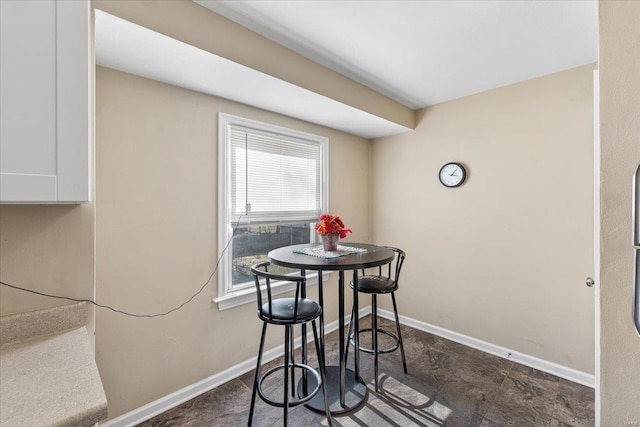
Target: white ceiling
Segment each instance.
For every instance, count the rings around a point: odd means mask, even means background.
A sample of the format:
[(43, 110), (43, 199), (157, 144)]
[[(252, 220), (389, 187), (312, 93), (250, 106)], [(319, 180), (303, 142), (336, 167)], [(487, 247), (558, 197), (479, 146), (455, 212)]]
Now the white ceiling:
[[(593, 0), (420, 1), (386, 0), (227, 1), (193, 0), (197, 3), (413, 109), (419, 108), (597, 61), (597, 2)], [(374, 138), (410, 131), (406, 127), (260, 72), (98, 10), (95, 23), (96, 59), (97, 64), (193, 90), (217, 96), (368, 138)]]
[(193, 0), (198, 3), (312, 60), (338, 72), (414, 109), (423, 107), (597, 61), (598, 23), (597, 1), (593, 0), (429, 1), (356, 0), (346, 1), (315, 0), (297, 1)]

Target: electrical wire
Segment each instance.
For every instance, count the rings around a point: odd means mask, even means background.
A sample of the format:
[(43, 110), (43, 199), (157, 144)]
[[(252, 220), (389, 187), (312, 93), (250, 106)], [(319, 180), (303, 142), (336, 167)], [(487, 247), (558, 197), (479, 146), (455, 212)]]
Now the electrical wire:
[(179, 310), (191, 301), (202, 292), (209, 283), (217, 271), (220, 263), (229, 246), (235, 235), (237, 229), (240, 223), (240, 217), (235, 225), (231, 236), (227, 242), (220, 255), (211, 274), (206, 281), (195, 294), (192, 295), (189, 299), (178, 306), (171, 309), (165, 312), (152, 314), (147, 314), (133, 313), (111, 307), (111, 306), (98, 303), (90, 299), (81, 299), (45, 293), (10, 284), (0, 281), (0, 284), (11, 288), (51, 298), (67, 300), (75, 302), (86, 302), (92, 304), (97, 307), (107, 309), (117, 313), (132, 317), (143, 318), (151, 318), (165, 316)]

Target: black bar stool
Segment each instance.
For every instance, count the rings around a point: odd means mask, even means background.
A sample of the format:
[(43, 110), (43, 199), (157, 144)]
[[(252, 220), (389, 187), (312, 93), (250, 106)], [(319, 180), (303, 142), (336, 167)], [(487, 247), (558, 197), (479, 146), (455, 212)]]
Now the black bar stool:
[[(302, 276), (284, 275), (279, 275), (268, 272), (269, 262), (264, 262), (252, 266), (251, 270), (254, 276), (257, 294), (258, 316), (263, 323), (250, 409), (248, 423), (250, 427), (252, 423), (256, 394), (269, 405), (284, 408), (284, 425), (288, 426), (288, 407), (296, 407), (309, 401), (318, 393), (321, 386), (323, 391), (327, 419), (330, 427), (332, 423), (327, 396), (324, 361), (322, 341), (318, 338), (316, 320), (322, 313), (321, 307), (315, 302), (309, 299), (299, 297), (302, 288), (306, 283), (306, 278)], [(260, 370), (266, 332), (268, 324), (285, 326), (284, 364), (276, 366), (260, 376)], [(307, 365), (300, 363), (295, 363), (294, 354), (293, 326), (298, 324), (302, 325), (311, 321), (319, 365), (319, 371)], [(284, 370), (284, 386), (283, 401), (276, 401), (271, 399), (263, 393), (262, 384), (267, 377), (280, 370)], [(317, 386), (305, 396), (296, 395), (295, 379), (294, 372), (295, 368), (301, 369), (305, 373), (315, 377)], [(272, 299), (271, 286), (271, 280), (292, 282), (296, 283), (295, 297)], [(266, 286), (267, 302), (263, 304), (260, 283), (260, 278), (264, 279)]]
[[(392, 352), (400, 348), (403, 366), (405, 374), (407, 373), (407, 368), (401, 333), (397, 307), (394, 293), (398, 288), (398, 282), (402, 266), (406, 256), (405, 252), (400, 249), (386, 246), (397, 254), (394, 260), (387, 264), (388, 268), (387, 276), (382, 276), (383, 266), (379, 266), (378, 275), (363, 275), (357, 279), (358, 292), (371, 294), (372, 298), (372, 328), (359, 329), (359, 333), (371, 332), (372, 336), (372, 348), (367, 348), (359, 345), (359, 350), (374, 355), (375, 392), (379, 392), (378, 379), (378, 355)], [(388, 294), (391, 293), (395, 318), (397, 335), (382, 329), (378, 329), (377, 318), (377, 296), (380, 294)], [(390, 337), (395, 341), (394, 345), (386, 349), (378, 349), (378, 333), (384, 334)], [(352, 332), (352, 322), (357, 313), (357, 308), (353, 304), (348, 333), (349, 343), (355, 346)], [(350, 281), (350, 287), (354, 289), (354, 281)], [(347, 346), (347, 355), (348, 351), (349, 346)]]

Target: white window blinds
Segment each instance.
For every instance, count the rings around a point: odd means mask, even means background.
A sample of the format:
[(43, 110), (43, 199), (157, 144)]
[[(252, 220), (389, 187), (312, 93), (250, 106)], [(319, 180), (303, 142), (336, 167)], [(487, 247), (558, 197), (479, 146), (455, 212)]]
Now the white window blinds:
[(322, 145), (315, 141), (307, 141), (303, 139), (268, 133), (248, 128), (231, 126), (228, 128), (230, 145), (230, 156), (231, 212), (232, 220), (267, 222), (275, 220), (284, 222), (315, 221), (322, 211), (322, 158), (323, 154)]
[[(255, 292), (249, 266), (260, 260), (267, 260), (269, 250), (291, 244), (315, 242), (316, 233), (311, 230), (321, 213), (328, 211), (328, 176), (329, 140), (325, 137), (226, 114), (218, 114), (218, 253), (222, 254), (218, 273), (218, 294), (216, 300), (222, 309), (255, 300)], [(280, 292), (291, 290), (291, 283), (283, 282), (276, 285)]]

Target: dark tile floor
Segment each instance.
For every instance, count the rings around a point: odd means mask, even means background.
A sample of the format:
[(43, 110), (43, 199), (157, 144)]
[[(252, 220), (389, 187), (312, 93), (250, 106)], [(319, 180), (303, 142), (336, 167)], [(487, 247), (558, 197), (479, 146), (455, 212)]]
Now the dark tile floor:
[[(594, 426), (594, 391), (589, 388), (456, 343), (424, 332), (403, 326), (402, 331), (407, 359), (409, 375), (404, 374), (399, 351), (380, 356), (380, 393), (376, 393), (373, 383), (373, 356), (361, 352), (361, 376), (367, 383), (369, 395), (365, 405), (350, 414), (334, 417), (334, 426), (480, 426), (484, 427), (533, 426)], [(145, 422), (141, 426), (246, 426), (253, 380), (253, 371), (244, 375)], [(258, 398), (253, 426), (273, 426), (282, 424), (282, 409), (268, 406)], [(325, 417), (301, 406), (290, 410), (290, 425), (298, 426), (328, 425)], [(338, 333), (333, 332), (327, 336), (327, 364), (338, 364)], [(393, 324), (381, 318), (381, 325), (393, 331)], [(266, 388), (273, 390), (281, 386), (266, 384)], [(363, 328), (370, 323), (368, 319), (362, 319)], [(353, 348), (349, 356), (352, 365)], [(271, 366), (280, 361), (274, 361), (266, 365)], [(363, 334), (363, 344), (368, 345)]]

